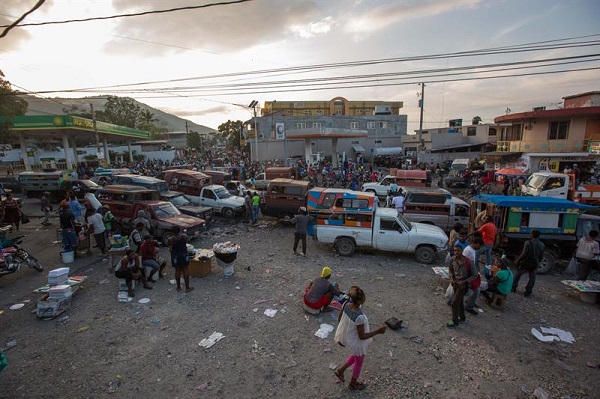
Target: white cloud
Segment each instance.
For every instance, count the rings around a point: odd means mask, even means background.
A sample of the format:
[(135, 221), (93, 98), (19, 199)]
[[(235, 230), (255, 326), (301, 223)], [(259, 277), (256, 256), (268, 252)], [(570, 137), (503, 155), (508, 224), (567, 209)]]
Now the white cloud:
[(314, 37), (320, 34), (324, 34), (329, 32), (335, 23), (332, 17), (329, 16), (319, 21), (315, 22), (310, 22), (309, 24), (301, 26), (302, 25), (293, 25), (290, 27), (291, 31), (295, 33), (300, 37), (305, 39)]

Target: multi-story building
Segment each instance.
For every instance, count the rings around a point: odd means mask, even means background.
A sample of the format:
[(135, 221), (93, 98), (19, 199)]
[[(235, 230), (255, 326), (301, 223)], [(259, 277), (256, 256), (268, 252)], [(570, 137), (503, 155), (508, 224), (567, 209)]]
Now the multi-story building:
[(315, 154), (327, 157), (335, 164), (342, 158), (370, 160), (372, 151), (376, 148), (400, 147), (401, 137), (406, 134), (407, 116), (398, 114), (403, 106), (403, 102), (361, 101), (349, 101), (338, 96), (329, 101), (279, 101), (265, 102), (260, 116), (246, 122), (247, 140), (252, 152), (252, 159), (256, 159), (256, 150), (258, 146), (258, 160), (283, 159), (297, 157), (314, 158)]
[(563, 107), (559, 109), (548, 110), (544, 107), (535, 107), (531, 111), (504, 115), (495, 118), (495, 122), (503, 125), (497, 133), (497, 151), (490, 154), (484, 154), (487, 161), (493, 162), (499, 167), (517, 167), (530, 173), (542, 170), (563, 171), (566, 167), (571, 168), (576, 163), (582, 168), (586, 169), (595, 164), (600, 158), (600, 91), (595, 91), (564, 97)]
[(448, 127), (430, 129), (416, 130), (414, 135), (408, 135), (403, 137), (403, 151), (405, 156), (417, 159), (420, 162), (432, 162), (436, 163), (459, 158), (468, 158), (472, 159), (480, 157), (480, 153), (491, 151), (496, 147), (496, 142), (497, 134), (502, 125), (498, 124), (474, 124), (466, 126), (462, 126), (462, 120), (451, 120)]

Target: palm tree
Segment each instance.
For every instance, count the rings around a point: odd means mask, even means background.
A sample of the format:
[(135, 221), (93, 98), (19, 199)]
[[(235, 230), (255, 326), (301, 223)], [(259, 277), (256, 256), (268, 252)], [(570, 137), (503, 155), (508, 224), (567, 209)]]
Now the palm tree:
[(477, 124), (481, 123), (482, 119), (481, 117), (477, 116), (476, 116), (472, 118), (472, 125), (479, 125)]

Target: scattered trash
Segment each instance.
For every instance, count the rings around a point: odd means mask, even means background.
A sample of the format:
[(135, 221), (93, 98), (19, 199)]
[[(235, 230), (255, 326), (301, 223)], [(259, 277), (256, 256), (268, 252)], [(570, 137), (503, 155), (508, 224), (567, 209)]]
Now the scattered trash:
[(332, 370), (336, 370), (337, 368), (337, 364), (335, 363), (330, 363), (329, 365), (329, 369)]
[(69, 316), (65, 316), (60, 319), (58, 320), (61, 322), (67, 322), (70, 318)]
[(414, 336), (409, 338), (415, 343), (419, 343), (419, 344), (423, 342), (423, 338), (419, 336)]
[(407, 275), (402, 273), (398, 273), (394, 275), (397, 277), (402, 278), (407, 277)]
[(99, 282), (100, 285), (108, 283), (108, 279), (104, 279)]
[(18, 310), (24, 307), (26, 305), (23, 303), (18, 303), (16, 304), (15, 304), (11, 306), (10, 305), (10, 310)]
[(259, 300), (255, 302), (252, 304), (253, 306), (268, 302), (270, 302), (273, 300), (271, 299), (266, 299), (264, 300)]
[(15, 339), (12, 340), (6, 343), (6, 349), (9, 349), (14, 347), (17, 346), (17, 340)]
[(596, 364), (591, 362), (587, 362), (589, 363), (586, 363), (586, 366), (590, 368), (598, 368), (600, 365), (600, 364)]
[(240, 287), (238, 286), (235, 287), (236, 290), (240, 290)]
[(574, 367), (567, 364), (558, 359), (554, 359), (553, 362), (558, 366), (567, 371), (572, 372), (576, 369)]
[(151, 324), (152, 324), (156, 325), (160, 323), (160, 318), (154, 318), (150, 320)]
[(197, 387), (196, 386), (196, 390), (200, 391), (200, 392), (204, 391), (208, 389), (208, 383), (204, 383), (202, 384)]
[(527, 388), (524, 386), (522, 386), (521, 389), (522, 392), (529, 395), (531, 394), (531, 391)]
[(319, 329), (315, 332), (315, 336), (320, 337), (318, 338), (326, 339), (330, 333), (334, 330), (334, 326), (326, 323), (322, 323)]
[(381, 276), (377, 276), (376, 279), (378, 281), (382, 281), (385, 279)]
[(265, 310), (264, 313), (267, 316), (273, 318), (277, 312), (277, 311), (278, 310), (269, 308)]
[(31, 302), (31, 300), (29, 299), (27, 299), (22, 302), (27, 303)]
[(558, 341), (561, 339), (554, 335), (552, 335), (544, 336), (541, 332), (534, 328), (532, 328), (531, 331), (532, 335), (542, 342), (549, 342)]
[(226, 336), (219, 332), (213, 332), (209, 337), (202, 340), (198, 345), (207, 349), (211, 347)]
[(390, 329), (395, 330), (402, 328), (402, 320), (400, 320), (395, 317), (391, 317), (386, 320), (385, 323)]
[(549, 393), (547, 391), (540, 387), (539, 387), (535, 389), (533, 395), (538, 399), (549, 399), (550, 397)]
[(324, 353), (332, 353), (332, 349), (329, 347), (325, 348), (323, 350)]
[(251, 310), (255, 313), (257, 313), (259, 309), (257, 308), (255, 308)]
[(81, 327), (75, 332), (80, 333), (81, 333), (85, 332), (89, 330), (89, 327), (88, 326), (84, 326), (82, 327)]
[(4, 314), (5, 311), (4, 310), (0, 310), (0, 315)]
[(545, 334), (549, 334), (556, 335), (561, 341), (569, 343), (574, 343), (575, 339), (571, 333), (567, 331), (552, 327), (548, 328), (544, 327), (541, 327), (542, 332)]
[(143, 298), (139, 299), (138, 303), (142, 304), (146, 304), (150, 302), (150, 299), (148, 298)]
[(170, 280), (169, 281), (171, 285), (175, 285), (176, 284), (176, 280), (174, 279)]

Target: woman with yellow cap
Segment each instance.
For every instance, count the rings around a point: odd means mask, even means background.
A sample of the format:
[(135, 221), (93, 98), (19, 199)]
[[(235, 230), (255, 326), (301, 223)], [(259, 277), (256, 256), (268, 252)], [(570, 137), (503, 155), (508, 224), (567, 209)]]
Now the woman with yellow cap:
[(331, 268), (325, 266), (322, 270), (320, 277), (311, 282), (307, 288), (303, 298), (304, 309), (309, 313), (316, 314), (322, 311), (326, 312), (334, 310), (329, 305), (333, 299), (334, 296), (342, 294), (340, 290), (339, 290), (331, 284), (330, 279), (332, 272)]

